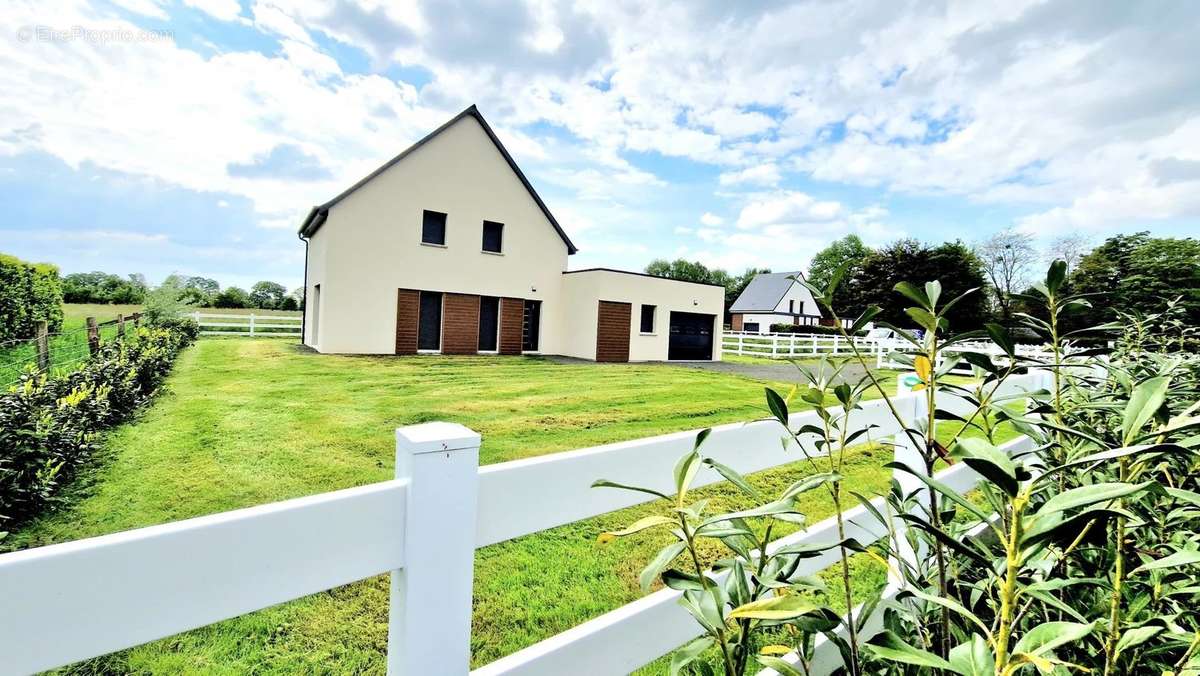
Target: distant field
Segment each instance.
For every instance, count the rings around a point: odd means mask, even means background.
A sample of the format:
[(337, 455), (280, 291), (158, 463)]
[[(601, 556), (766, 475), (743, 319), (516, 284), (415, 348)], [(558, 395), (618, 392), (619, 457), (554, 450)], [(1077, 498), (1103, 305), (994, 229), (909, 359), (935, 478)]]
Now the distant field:
[[(64, 320), (62, 329), (50, 339), (51, 369), (71, 369), (88, 356), (86, 336), (86, 317), (94, 317), (99, 324), (116, 319), (118, 315), (129, 316), (142, 310), (142, 305), (74, 304), (63, 304)], [(0, 346), (0, 388), (4, 388), (17, 380), (21, 372), (36, 362), (36, 346), (32, 340)], [(299, 317), (301, 312), (257, 309), (197, 308), (193, 310), (208, 314), (253, 314), (257, 316), (284, 316)], [(101, 341), (110, 340), (116, 336), (116, 325), (100, 327)]]

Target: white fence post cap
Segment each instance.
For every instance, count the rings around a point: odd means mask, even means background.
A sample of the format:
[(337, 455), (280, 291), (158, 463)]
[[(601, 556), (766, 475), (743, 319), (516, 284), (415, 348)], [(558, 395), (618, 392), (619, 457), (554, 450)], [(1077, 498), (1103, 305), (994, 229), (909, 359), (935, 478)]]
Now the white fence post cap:
[(396, 428), (397, 451), (404, 450), (412, 455), (478, 448), (481, 443), (481, 436), (476, 432), (460, 424), (437, 421)]

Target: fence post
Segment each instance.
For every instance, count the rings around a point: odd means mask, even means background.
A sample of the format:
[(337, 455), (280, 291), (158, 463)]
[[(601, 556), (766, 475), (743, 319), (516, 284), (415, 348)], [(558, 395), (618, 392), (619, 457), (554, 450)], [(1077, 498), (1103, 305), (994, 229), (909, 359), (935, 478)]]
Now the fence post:
[(118, 338), (123, 338), (125, 333), (125, 322), (123, 314), (118, 314), (116, 319), (117, 325), (117, 334)]
[[(924, 395), (913, 393), (903, 382), (903, 377), (897, 380), (897, 398), (895, 402), (898, 411), (904, 419), (904, 424), (909, 427), (916, 427), (915, 423), (918, 418), (927, 415), (926, 401)], [(893, 470), (893, 478), (898, 484), (905, 495), (915, 495), (916, 511), (926, 520), (930, 519), (929, 510), (929, 489), (924, 483), (910, 473), (899, 470)], [(919, 449), (905, 431), (901, 431), (893, 439), (894, 461), (905, 464), (915, 472), (927, 474), (924, 458)], [(897, 555), (912, 570), (922, 570), (924, 560), (929, 553), (924, 546), (914, 552), (904, 535), (907, 526), (901, 524), (896, 533)], [(893, 580), (894, 583), (904, 585), (906, 581), (902, 578)]]
[(252, 312), (249, 316), (249, 332), (250, 336), (254, 336), (255, 326), (255, 316)]
[(393, 676), (414, 676), (437, 673), (462, 674), (469, 673), (473, 570), (476, 536), (479, 434), (459, 424), (432, 422), (396, 429), (396, 477), (408, 480), (407, 505), (405, 516), (405, 568), (392, 572), (388, 648), (388, 673)]
[(89, 354), (94, 356), (99, 350), (99, 331), (95, 317), (86, 317), (87, 340), (89, 349)]
[(39, 371), (44, 372), (48, 370), (50, 364), (48, 344), (48, 323), (40, 320), (37, 324), (36, 334), (37, 366)]

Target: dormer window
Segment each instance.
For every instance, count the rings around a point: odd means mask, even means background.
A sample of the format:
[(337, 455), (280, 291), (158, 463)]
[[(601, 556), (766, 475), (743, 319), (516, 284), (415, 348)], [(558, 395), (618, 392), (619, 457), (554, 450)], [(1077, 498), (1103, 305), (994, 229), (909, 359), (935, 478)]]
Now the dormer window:
[(423, 214), (422, 243), (438, 246), (445, 246), (445, 239), (447, 214), (440, 212), (425, 210)]
[(482, 237), (482, 251), (493, 253), (502, 253), (502, 238), (504, 225), (502, 223), (483, 220)]

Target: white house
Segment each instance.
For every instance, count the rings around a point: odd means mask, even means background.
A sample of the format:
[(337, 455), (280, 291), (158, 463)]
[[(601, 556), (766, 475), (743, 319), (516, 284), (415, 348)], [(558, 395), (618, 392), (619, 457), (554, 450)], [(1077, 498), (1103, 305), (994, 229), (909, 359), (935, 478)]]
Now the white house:
[(801, 273), (796, 272), (760, 273), (749, 283), (730, 308), (732, 330), (756, 333), (768, 333), (772, 324), (819, 325), (823, 323), (821, 310), (808, 289), (794, 279)]
[(472, 106), (331, 200), (312, 209), (298, 233), (306, 243), (304, 343), (323, 353), (386, 354), (440, 353), (445, 354), (558, 354), (600, 361), (719, 360), (724, 288), (607, 269), (567, 270), (568, 257), (577, 249), (476, 108)]

